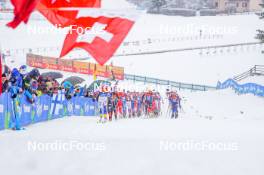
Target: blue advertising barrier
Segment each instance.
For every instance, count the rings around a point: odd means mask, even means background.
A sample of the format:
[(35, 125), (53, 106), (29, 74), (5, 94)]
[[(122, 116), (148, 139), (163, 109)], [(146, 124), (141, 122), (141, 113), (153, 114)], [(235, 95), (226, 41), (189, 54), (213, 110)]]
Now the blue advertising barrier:
[(77, 98), (79, 97), (74, 97), (76, 98), (73, 98), (69, 100), (64, 100), (63, 102), (64, 112), (66, 116), (74, 116), (75, 107), (76, 99)]
[(6, 114), (7, 108), (4, 107), (7, 106), (6, 95), (7, 94), (4, 94), (0, 96), (0, 130), (1, 130), (5, 128), (5, 124)]
[(77, 97), (72, 100), (74, 100), (74, 104), (73, 113), (75, 116), (83, 116), (84, 112), (82, 111), (84, 111), (83, 104), (84, 106), (84, 101), (85, 99), (78, 97)]
[(64, 103), (68, 103), (67, 102), (64, 97), (65, 97), (63, 93), (61, 92), (60, 91), (57, 95), (53, 96), (50, 100), (51, 100), (50, 111), (49, 119), (55, 119), (60, 118), (64, 116), (65, 116), (64, 109)]
[(49, 96), (45, 95), (42, 96), (36, 99), (35, 103), (31, 105), (32, 109), (31, 108), (32, 113), (32, 117), (31, 121), (35, 123), (45, 121), (47, 121), (49, 116), (49, 111), (51, 104), (51, 98)]
[(237, 83), (237, 82), (232, 79), (229, 79), (222, 83), (220, 82), (219, 81), (217, 85), (217, 89), (222, 89), (233, 88), (235, 91), (236, 92), (240, 94), (246, 94), (250, 93), (255, 95), (257, 96), (264, 97), (264, 86), (259, 85), (254, 83), (249, 83), (243, 84), (241, 85)]
[(0, 97), (0, 130), (6, 129), (15, 127), (14, 126), (17, 118), (21, 126), (24, 126), (36, 123), (50, 120), (60, 118), (67, 116), (96, 116), (96, 109), (97, 103), (90, 98), (80, 97), (74, 97), (68, 101), (62, 91), (57, 94), (52, 97), (45, 95), (38, 97), (33, 104), (29, 103), (26, 96), (22, 95), (18, 98), (12, 100), (9, 93), (3, 93)]
[(90, 99), (84, 100), (82, 101), (82, 105), (80, 106), (83, 106), (83, 115), (86, 116), (96, 116), (97, 114), (96, 108), (97, 104), (94, 100), (93, 102), (93, 99), (89, 98)]
[[(32, 109), (33, 109), (32, 104), (29, 103), (24, 95), (22, 96), (21, 96), (20, 100), (20, 104), (18, 106), (19, 111), (17, 112), (20, 118), (20, 122), (21, 126), (25, 126), (30, 124), (33, 123), (34, 119), (33, 118), (34, 113)], [(14, 112), (12, 112), (12, 121), (15, 119), (13, 119), (14, 117)], [(14, 111), (14, 109), (10, 109), (13, 111)]]

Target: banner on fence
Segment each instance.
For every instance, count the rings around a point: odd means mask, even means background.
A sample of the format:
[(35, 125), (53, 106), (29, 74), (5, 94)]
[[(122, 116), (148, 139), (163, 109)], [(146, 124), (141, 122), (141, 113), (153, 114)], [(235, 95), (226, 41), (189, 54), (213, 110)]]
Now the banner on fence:
[(258, 96), (264, 97), (264, 86), (259, 85), (254, 83), (249, 83), (243, 84), (241, 85), (237, 83), (237, 82), (232, 79), (229, 79), (222, 83), (220, 82), (218, 82), (217, 87), (217, 89), (222, 89), (233, 88), (235, 91), (236, 92), (240, 94), (246, 94), (250, 93), (255, 95)]
[(54, 58), (44, 58), (43, 56), (42, 60), (43, 68), (48, 69), (59, 70), (59, 68), (58, 59)]
[(41, 68), (45, 68), (44, 61), (41, 59), (43, 58), (36, 55), (28, 54), (27, 57), (27, 65), (31, 66), (32, 67)]
[(95, 64), (95, 66), (96, 76), (105, 77), (109, 77), (109, 75), (107, 75), (107, 68), (108, 67), (104, 66), (98, 64)]
[(73, 61), (72, 60), (58, 59), (59, 70), (65, 71), (68, 72), (74, 72)]
[(66, 100), (63, 92), (60, 92), (52, 97), (45, 95), (38, 97), (33, 104), (29, 103), (26, 96), (22, 95), (18, 98), (12, 100), (9, 93), (3, 93), (0, 97), (0, 130), (11, 128), (15, 126), (16, 118), (17, 118), (21, 126), (25, 126), (31, 124), (59, 118), (66, 116), (96, 116), (96, 109), (97, 103), (93, 99), (82, 97), (74, 97), (70, 100)]
[(125, 75), (124, 70), (124, 69), (120, 67), (115, 67), (111, 66), (111, 68), (109, 65), (108, 73), (109, 71), (112, 77), (112, 71), (116, 79), (120, 79), (123, 80), (124, 78), (124, 73)]
[(88, 62), (74, 61), (73, 62), (73, 66), (74, 72), (79, 73), (85, 74), (89, 74), (89, 68), (90, 64)]
[(60, 59), (32, 54), (27, 54), (27, 65), (38, 68), (45, 69), (59, 70), (69, 72), (79, 73), (93, 75), (96, 71), (96, 75), (99, 76), (107, 78), (111, 78), (113, 73), (116, 79), (121, 80), (125, 79), (124, 78), (124, 69), (123, 67), (109, 66), (102, 66), (98, 64), (95, 64), (91, 63), (72, 60)]

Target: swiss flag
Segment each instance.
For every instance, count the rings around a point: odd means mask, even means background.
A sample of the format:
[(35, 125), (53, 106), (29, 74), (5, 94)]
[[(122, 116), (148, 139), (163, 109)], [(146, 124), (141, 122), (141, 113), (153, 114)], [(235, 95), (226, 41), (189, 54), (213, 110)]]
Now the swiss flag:
[(76, 20), (76, 26), (72, 28), (66, 37), (61, 53), (60, 57), (66, 56), (69, 52), (75, 48), (81, 48), (87, 51), (99, 64), (104, 65), (113, 55), (128, 34), (134, 23), (134, 21), (126, 18), (116, 17), (111, 17), (102, 16), (98, 17), (81, 17)]
[(68, 26), (74, 23), (78, 13), (78, 10), (74, 10), (70, 8), (74, 8), (84, 7), (89, 8), (97, 8), (101, 7), (101, 0), (40, 0), (40, 2), (37, 7), (37, 10), (49, 21), (54, 25), (56, 25), (62, 27)]
[(97, 8), (101, 7), (101, 0), (41, 0), (42, 3), (46, 4), (48, 8), (65, 8), (82, 7), (97, 7)]
[(14, 9), (14, 17), (13, 21), (9, 22), (7, 25), (8, 27), (15, 28), (22, 22), (23, 22), (27, 23), (28, 19), (29, 19), (30, 15), (34, 10), (39, 2), (39, 0), (11, 0), (12, 5), (13, 3)]
[(77, 18), (78, 11), (76, 10), (59, 10), (55, 8), (48, 9), (47, 4), (39, 3), (37, 7), (37, 9), (48, 21), (54, 25), (60, 26), (61, 27), (68, 26), (74, 23), (76, 16)]

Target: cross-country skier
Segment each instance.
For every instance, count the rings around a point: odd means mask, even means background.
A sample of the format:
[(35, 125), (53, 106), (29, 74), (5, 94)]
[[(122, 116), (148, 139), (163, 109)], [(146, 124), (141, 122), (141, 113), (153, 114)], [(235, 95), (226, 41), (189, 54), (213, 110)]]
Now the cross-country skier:
[(117, 107), (116, 111), (117, 109), (117, 113), (119, 117), (119, 118), (123, 117), (123, 108), (122, 97), (119, 95), (118, 94), (117, 101), (118, 99), (117, 103)]
[(157, 117), (160, 115), (161, 111), (161, 97), (159, 93), (160, 92), (156, 92), (154, 95), (155, 107), (155, 111), (154, 112)]
[(107, 120), (107, 108), (108, 98), (110, 95), (106, 87), (102, 87), (100, 92), (98, 96), (98, 103), (100, 118), (99, 122), (105, 123)]
[(132, 115), (133, 117), (137, 116), (138, 106), (137, 97), (135, 91), (132, 96), (132, 99), (131, 103), (132, 107)]
[(180, 98), (176, 93), (172, 93), (169, 99), (171, 110), (172, 113), (171, 118), (176, 118), (174, 119), (178, 118), (178, 108), (181, 108), (180, 99)]
[(117, 109), (118, 103), (118, 98), (116, 93), (113, 93), (112, 95), (113, 109), (113, 113), (115, 117), (115, 120), (117, 120), (118, 113)]
[(113, 108), (115, 108), (114, 99), (113, 95), (112, 95), (108, 97), (107, 108), (108, 115), (109, 121), (112, 121), (112, 117), (115, 109)]
[(145, 96), (145, 113), (146, 111), (145, 115), (150, 115), (150, 113), (152, 113), (153, 98), (153, 96), (152, 91), (149, 91)]
[(127, 106), (126, 101), (127, 103), (126, 99), (126, 95), (124, 92), (123, 95), (121, 97), (122, 108), (122, 112), (123, 116), (121, 117), (126, 118), (127, 112)]
[(138, 94), (137, 99), (137, 116), (140, 117), (142, 113), (142, 98), (140, 94)]
[(128, 92), (125, 98), (125, 105), (126, 103), (125, 112), (126, 110), (125, 114), (128, 114), (128, 117), (131, 118), (132, 114), (132, 104), (131, 95), (128, 93), (130, 92)]

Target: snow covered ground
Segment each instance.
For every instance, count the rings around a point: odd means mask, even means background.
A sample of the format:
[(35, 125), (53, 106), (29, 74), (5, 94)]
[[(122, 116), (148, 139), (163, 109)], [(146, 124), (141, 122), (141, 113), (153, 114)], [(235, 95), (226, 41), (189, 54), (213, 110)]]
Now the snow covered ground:
[[(112, 174), (119, 175), (123, 174), (132, 175), (136, 174), (155, 175), (167, 175), (182, 174), (191, 175), (196, 174), (200, 175), (204, 174), (227, 175), (235, 174), (244, 175), (262, 175), (264, 171), (262, 163), (264, 160), (263, 142), (264, 136), (263, 120), (258, 121), (254, 120), (217, 120), (191, 119), (181, 118), (177, 120), (161, 119), (131, 119), (108, 123), (104, 125), (96, 124), (96, 119), (80, 117), (74, 117), (70, 118), (65, 118), (30, 126), (24, 131), (19, 132), (7, 131), (1, 131), (0, 136), (0, 146), (1, 154), (0, 161), (2, 174), (25, 174), (30, 175), (37, 174), (41, 175), (52, 174), (94, 174), (99, 175)], [(73, 145), (74, 149), (65, 148), (65, 151), (59, 148), (62, 144), (69, 145)], [(55, 145), (52, 148), (49, 144)], [(79, 144), (79, 148), (75, 147)], [(89, 146), (84, 147), (85, 144)]]
[[(25, 130), (18, 132), (7, 130), (0, 132), (0, 148), (1, 152), (0, 163), (2, 167), (0, 171), (4, 174), (38, 174), (42, 175), (49, 174), (61, 174), (65, 175), (74, 173), (103, 175), (108, 174), (124, 174), (132, 175), (136, 174), (157, 175), (167, 174), (172, 175), (176, 173), (189, 175), (198, 174), (213, 174), (220, 175), (224, 174), (257, 175), (262, 175), (264, 171), (262, 164), (264, 160), (263, 142), (264, 136), (263, 120), (264, 112), (262, 107), (264, 103), (264, 99), (248, 95), (238, 96), (230, 90), (202, 92), (179, 91), (182, 98), (182, 109), (178, 120), (171, 120), (167, 111), (167, 102), (164, 98), (163, 115), (157, 119), (138, 118), (134, 119), (123, 119), (104, 124), (97, 124), (98, 118), (90, 117), (67, 117), (28, 126)], [(155, 87), (163, 92), (166, 87)], [(142, 86), (140, 88), (153, 87), (149, 85)], [(129, 84), (132, 89), (133, 84)], [(134, 88), (138, 87), (137, 83)]]

